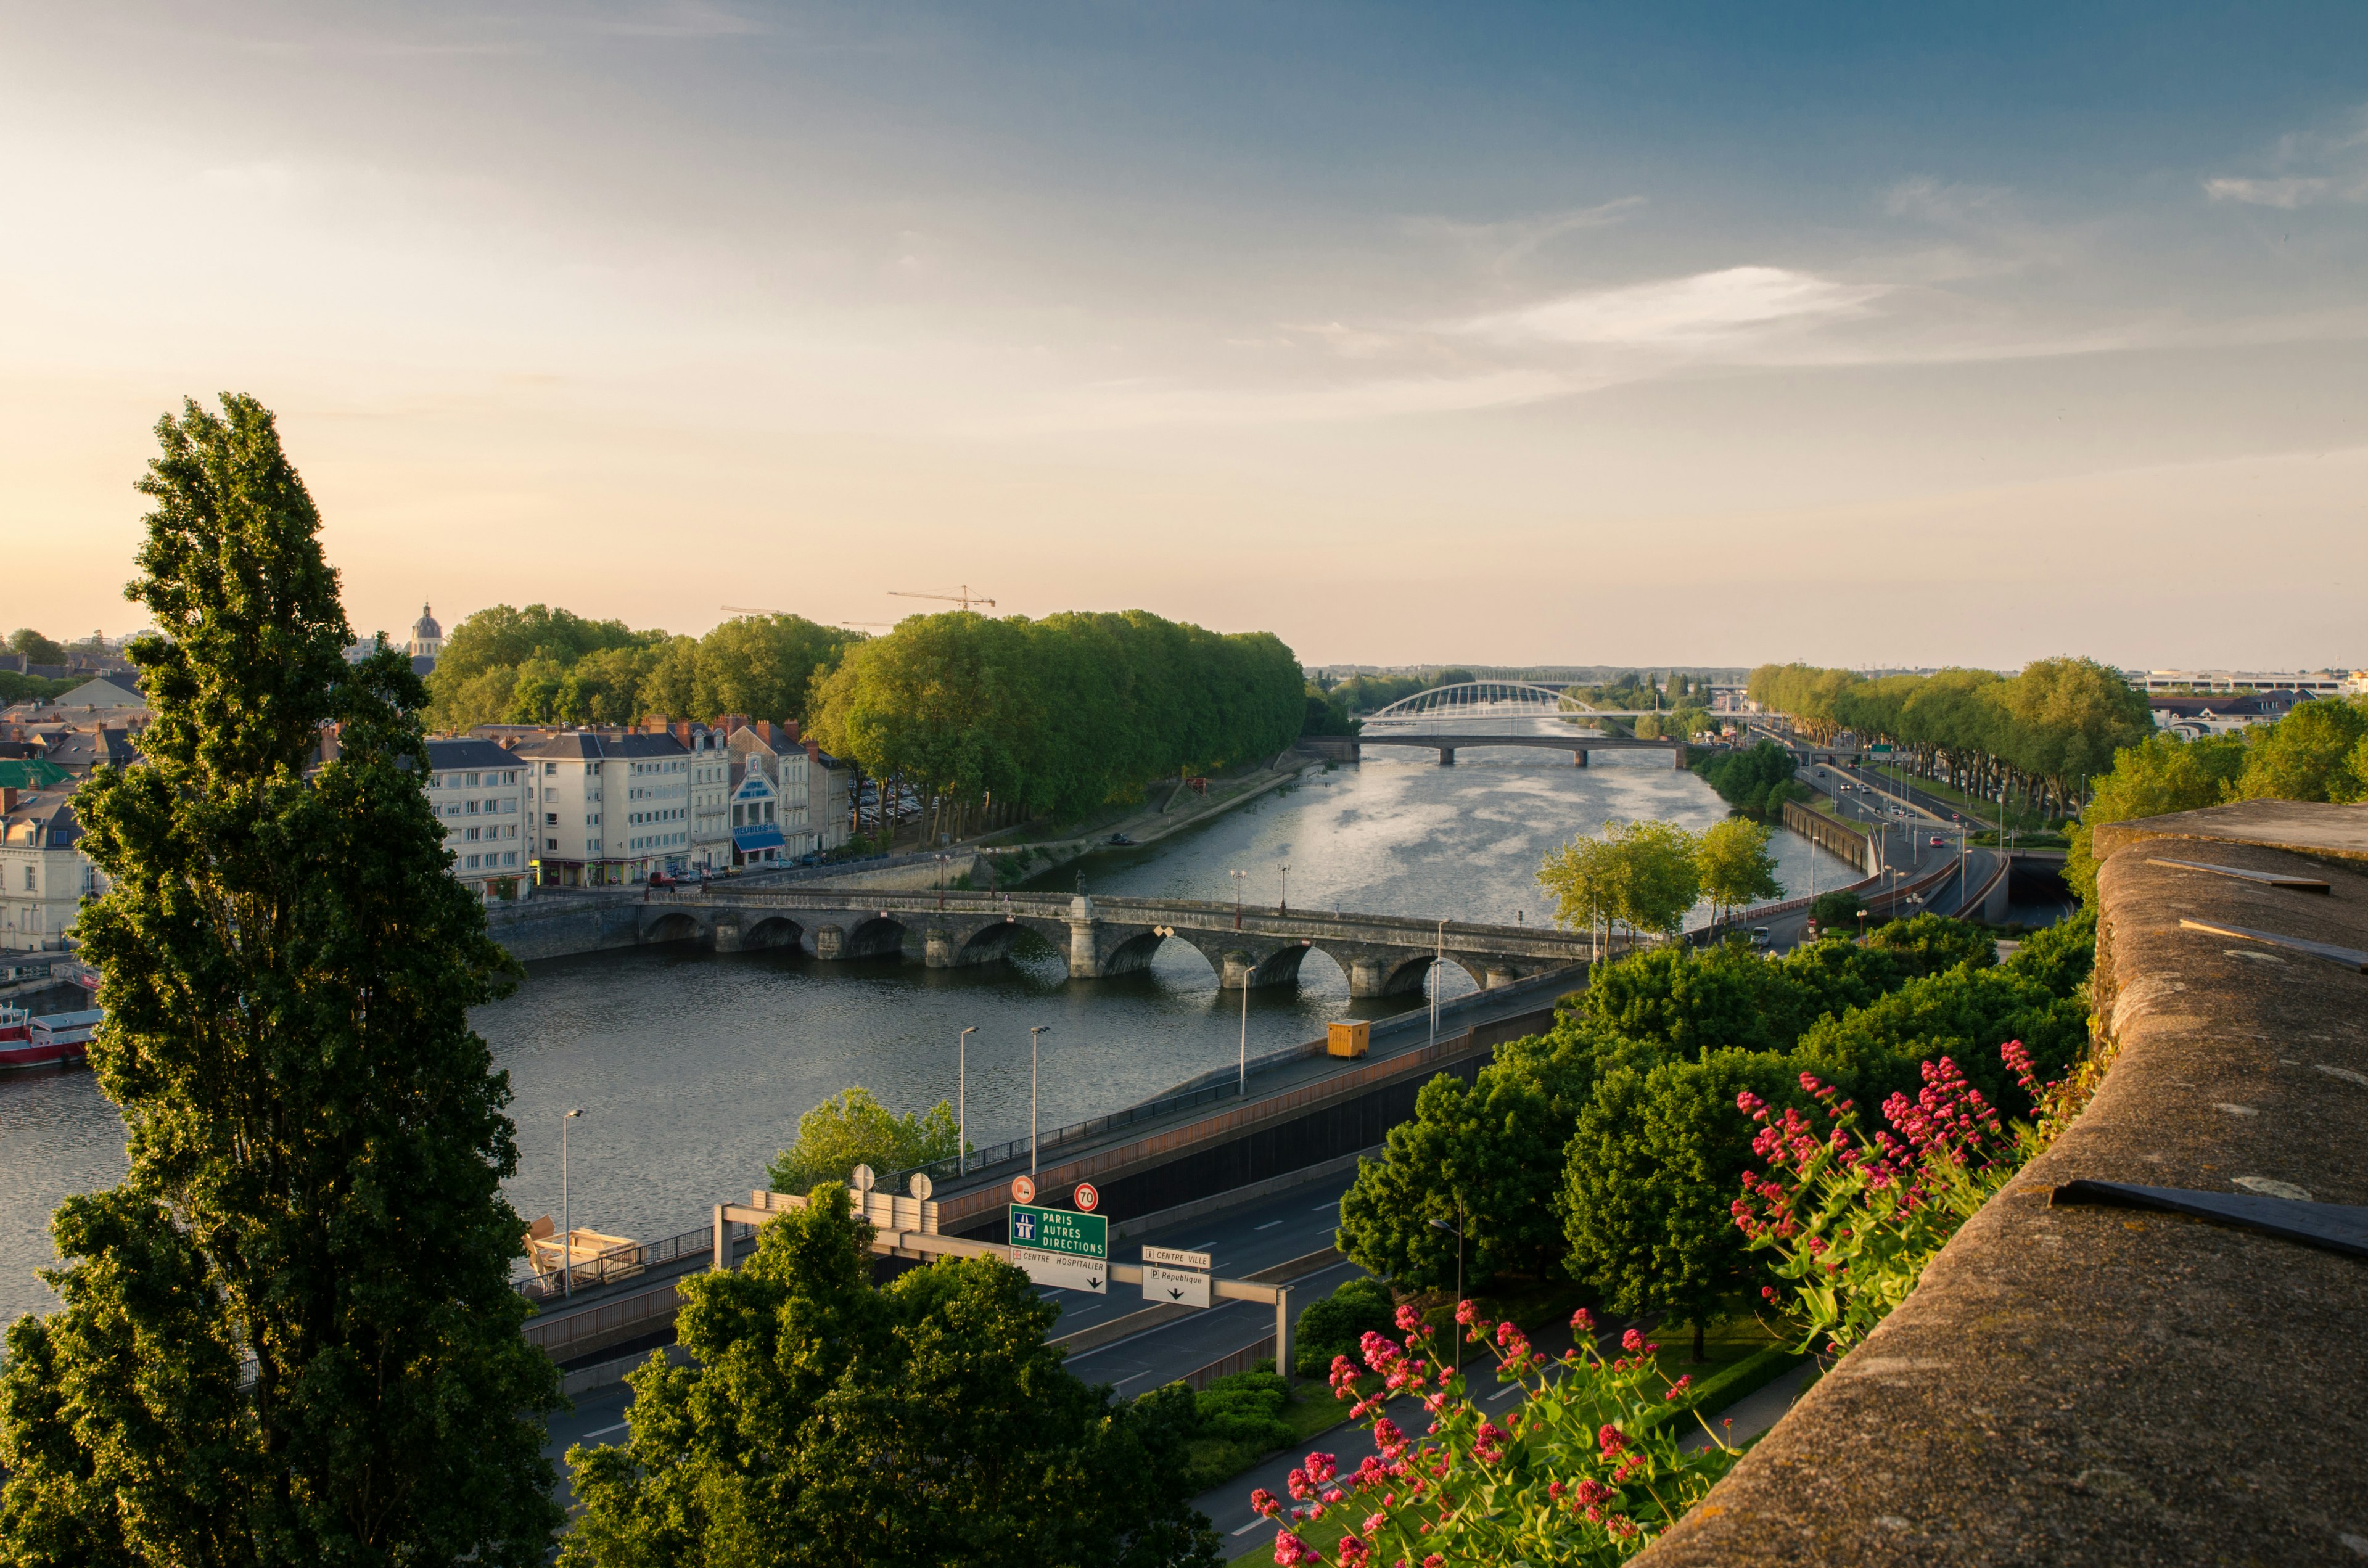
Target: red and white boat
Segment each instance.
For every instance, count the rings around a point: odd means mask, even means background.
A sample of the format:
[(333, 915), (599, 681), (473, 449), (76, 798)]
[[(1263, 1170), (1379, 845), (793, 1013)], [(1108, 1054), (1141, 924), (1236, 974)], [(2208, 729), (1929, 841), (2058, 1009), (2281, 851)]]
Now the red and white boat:
[(84, 1059), (94, 1028), (104, 1017), (102, 1009), (93, 1009), (34, 1017), (22, 1009), (0, 1003), (0, 1068), (42, 1065)]

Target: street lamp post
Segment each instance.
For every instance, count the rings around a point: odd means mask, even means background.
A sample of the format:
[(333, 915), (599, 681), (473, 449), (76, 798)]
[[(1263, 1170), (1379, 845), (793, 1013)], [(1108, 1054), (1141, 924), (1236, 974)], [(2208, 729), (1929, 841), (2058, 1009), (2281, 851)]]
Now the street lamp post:
[(966, 1174), (967, 1140), (966, 1133), (966, 1043), (969, 1033), (977, 1032), (977, 1026), (971, 1026), (961, 1029), (958, 1039), (958, 1173)]
[[(1463, 1251), (1465, 1217), (1463, 1200), (1459, 1191), (1455, 1195), (1457, 1207), (1457, 1224), (1452, 1227), (1441, 1220), (1432, 1219), (1429, 1221), (1433, 1227), (1454, 1234), (1457, 1244), (1457, 1278), (1456, 1294), (1459, 1317), (1463, 1296)], [(1456, 1339), (1455, 1369), (1460, 1372), (1463, 1330), (1460, 1320), (1455, 1326)]]
[(563, 1212), (562, 1216), (563, 1267), (563, 1295), (572, 1298), (573, 1259), (574, 1248), (569, 1188), (568, 1147), (568, 1121), (582, 1116), (582, 1108), (571, 1108), (564, 1112), (563, 1118)]
[(1240, 869), (1235, 869), (1230, 872), (1236, 881), (1236, 902), (1235, 930), (1239, 931), (1242, 927), (1243, 881), (1247, 873)]
[(1030, 1173), (1032, 1177), (1038, 1168), (1039, 1116), (1039, 1037), (1045, 1032), (1050, 1032), (1049, 1026), (1038, 1026), (1030, 1028), (1031, 1050), (1031, 1119), (1030, 1140)]
[(1429, 979), (1429, 1032), (1430, 1043), (1434, 1051), (1437, 1044), (1440, 1000), (1439, 990), (1443, 963), (1443, 930), (1446, 920), (1438, 922), (1434, 964)]
[(1287, 914), (1288, 906), (1288, 874), (1290, 868), (1287, 862), (1281, 866), (1281, 895), (1280, 911)]
[(1242, 975), (1239, 1058), (1237, 1091), (1246, 1101), (1247, 1092), (1247, 1014), (1250, 990), (1251, 970), (1246, 965)]
[(1035, 1175), (1035, 1145), (1037, 1142), (1037, 1035), (1048, 1035), (1053, 1031), (1049, 1023), (1038, 1023), (1028, 1033), (1028, 1175)]

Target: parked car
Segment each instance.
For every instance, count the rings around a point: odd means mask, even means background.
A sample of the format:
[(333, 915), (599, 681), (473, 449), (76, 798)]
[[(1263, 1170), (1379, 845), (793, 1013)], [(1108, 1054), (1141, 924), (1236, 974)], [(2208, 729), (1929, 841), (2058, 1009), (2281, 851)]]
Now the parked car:
[(1930, 839), (1930, 844), (1933, 846), (1941, 846), (1945, 844), (1943, 837), (1939, 835), (1932, 835)]
[(1764, 948), (1770, 946), (1771, 940), (1770, 928), (1764, 926), (1753, 926), (1750, 931), (1750, 942), (1753, 947)]

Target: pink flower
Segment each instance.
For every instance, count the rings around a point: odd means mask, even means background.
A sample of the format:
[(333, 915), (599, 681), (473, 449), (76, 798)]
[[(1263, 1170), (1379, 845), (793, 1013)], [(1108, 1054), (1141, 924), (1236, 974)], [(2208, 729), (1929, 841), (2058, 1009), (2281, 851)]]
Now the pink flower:
[(1306, 1456), (1306, 1469), (1309, 1478), (1315, 1483), (1327, 1483), (1333, 1480), (1337, 1472), (1336, 1455), (1325, 1452), (1312, 1452)]
[(1377, 1444), (1385, 1451), (1393, 1448), (1404, 1448), (1406, 1440), (1403, 1431), (1389, 1417), (1383, 1416), (1372, 1429)]
[(1599, 1506), (1615, 1495), (1612, 1489), (1591, 1478), (1583, 1478), (1577, 1483), (1575, 1493), (1577, 1506), (1590, 1508)]
[(1287, 1485), (1291, 1495), (1296, 1501), (1305, 1501), (1313, 1493), (1308, 1475), (1304, 1469), (1293, 1468), (1287, 1476)]
[(1607, 1424), (1600, 1426), (1598, 1434), (1600, 1452), (1603, 1458), (1609, 1459), (1622, 1452), (1627, 1446), (1625, 1436), (1617, 1426)]
[(1691, 1374), (1682, 1376), (1672, 1384), (1664, 1396), (1665, 1401), (1674, 1401), (1681, 1397), (1691, 1383)]
[(1444, 1558), (1439, 1554), (1433, 1553), (1429, 1555), (1424, 1559), (1422, 1568), (1444, 1568)]
[(1299, 1564), (1318, 1562), (1320, 1559), (1319, 1554), (1309, 1549), (1305, 1543), (1289, 1530), (1285, 1529), (1279, 1532), (1274, 1548), (1274, 1562), (1287, 1568), (1293, 1568)]
[(1562, 1482), (1555, 1480), (1549, 1483), (1548, 1492), (1550, 1498), (1558, 1499), (1562, 1497), (1566, 1490)]
[(1642, 1351), (1645, 1347), (1645, 1343), (1641, 1334), (1634, 1328), (1630, 1328), (1623, 1335), (1622, 1343), (1623, 1349), (1633, 1354)]
[(1262, 1517), (1274, 1517), (1281, 1510), (1281, 1501), (1264, 1488), (1258, 1488), (1252, 1493), (1251, 1503), (1254, 1511)]
[(1395, 1311), (1395, 1323), (1400, 1332), (1413, 1332), (1422, 1325), (1421, 1315), (1409, 1304), (1399, 1304)]
[(1456, 1307), (1455, 1320), (1459, 1324), (1469, 1325), (1474, 1322), (1477, 1314), (1474, 1303), (1468, 1301), (1459, 1301)]
[(1595, 1326), (1591, 1314), (1582, 1306), (1575, 1312), (1570, 1321), (1570, 1326), (1575, 1332), (1591, 1332)]

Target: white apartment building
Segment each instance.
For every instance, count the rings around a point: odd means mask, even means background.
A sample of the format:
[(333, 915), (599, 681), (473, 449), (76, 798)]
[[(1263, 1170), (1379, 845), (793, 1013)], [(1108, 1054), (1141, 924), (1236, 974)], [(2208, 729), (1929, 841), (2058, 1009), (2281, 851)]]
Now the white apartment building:
[(713, 874), (734, 865), (729, 800), (732, 787), (731, 772), (734, 761), (722, 731), (698, 725), (689, 730), (690, 869)]
[(23, 792), (14, 789), (0, 789), (0, 950), (25, 952), (62, 951), (83, 899), (103, 892), (104, 881), (75, 846), (82, 833), (71, 807), (71, 786), (50, 790)]
[(528, 807), (529, 767), (514, 755), (487, 740), (463, 739), (427, 741), (429, 773), (427, 785), (430, 804), (444, 824), (446, 846), (454, 854), (451, 873), (481, 899), (516, 898), (530, 886), (535, 835)]
[(513, 755), (525, 768), (537, 879), (545, 886), (622, 886), (643, 882), (654, 872), (680, 873), (690, 869), (692, 751), (672, 733), (574, 731), (519, 745)]
[(2367, 672), (2351, 671), (2281, 672), (2215, 669), (2149, 669), (2136, 682), (2146, 693), (2239, 693), (2258, 691), (2294, 690), (2316, 697), (2341, 695), (2354, 688)]

